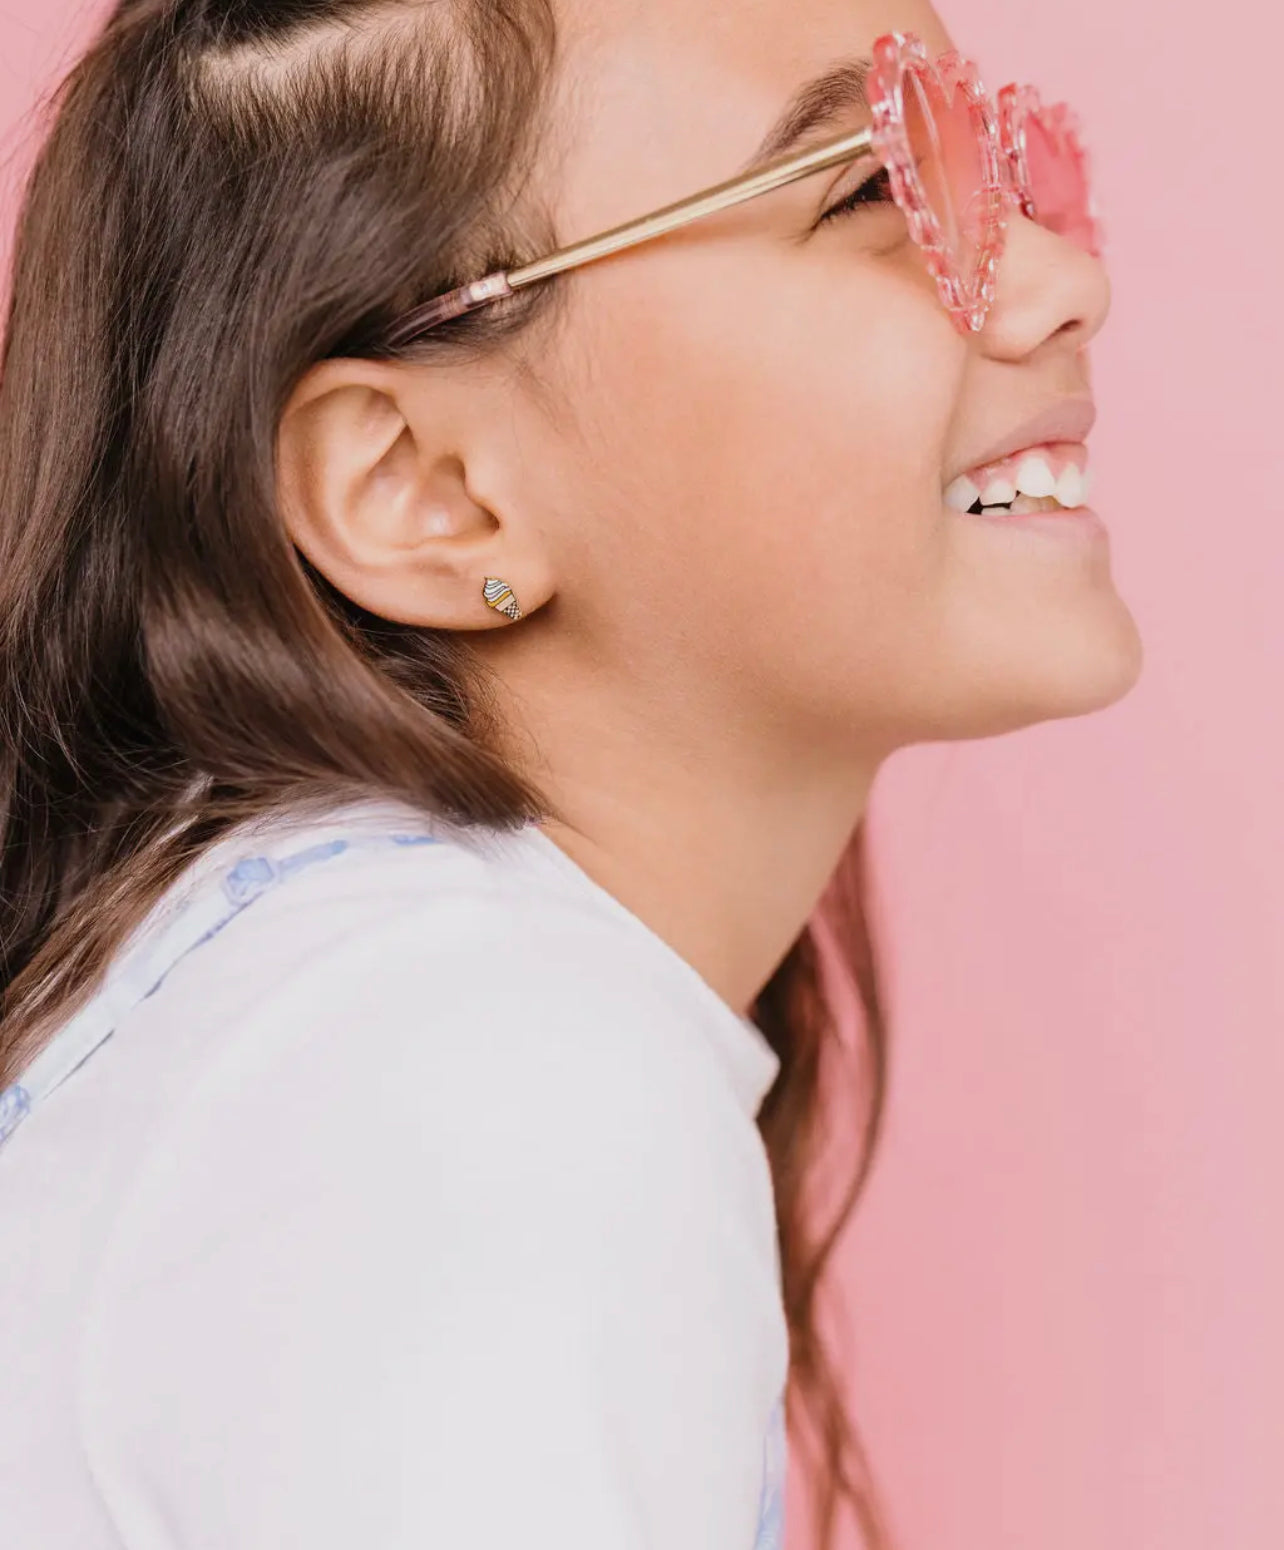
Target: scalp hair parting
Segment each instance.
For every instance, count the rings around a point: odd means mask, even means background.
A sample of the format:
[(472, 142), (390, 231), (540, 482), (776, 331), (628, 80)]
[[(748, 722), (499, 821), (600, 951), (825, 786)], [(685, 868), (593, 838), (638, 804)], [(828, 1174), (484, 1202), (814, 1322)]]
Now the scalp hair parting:
[[(554, 135), (548, 109), (558, 46), (552, 0), (120, 0), (84, 54), (44, 102), (45, 130), (19, 209), (0, 375), (0, 1088), (91, 993), (115, 950), (182, 869), (236, 824), (276, 809), (322, 812), (336, 802), (384, 795), (453, 820), (509, 829), (557, 810), (500, 756), (496, 704), (481, 663), (462, 636), (378, 619), (334, 590), (291, 544), (275, 498), (278, 419), (296, 381), (321, 358), (362, 356), (422, 362), (505, 353), (516, 361), (562, 313), (560, 281), (531, 288), (398, 349), (386, 342), (394, 320), (432, 295), (558, 246), (550, 217), (530, 191), (532, 171)], [(820, 1274), (867, 1177), (884, 1105), (886, 1042), (866, 908), (865, 834), (858, 828), (817, 913), (832, 947), (823, 961), (814, 922), (800, 935), (759, 996), (753, 1016), (782, 1062), (759, 1118), (775, 1181), (785, 1307), (791, 1338), (790, 1428), (806, 1418), (821, 1447), (815, 1500), (822, 1544), (830, 1545), (841, 1498), (855, 1510), (871, 1548), (887, 1543), (869, 1469), (815, 1324)], [(855, 1061), (860, 1162), (836, 1209), (820, 1217), (807, 1192), (825, 1141), (822, 1096), (851, 1132), (853, 1106), (826, 1094), (842, 983), (858, 992), (867, 1037)]]

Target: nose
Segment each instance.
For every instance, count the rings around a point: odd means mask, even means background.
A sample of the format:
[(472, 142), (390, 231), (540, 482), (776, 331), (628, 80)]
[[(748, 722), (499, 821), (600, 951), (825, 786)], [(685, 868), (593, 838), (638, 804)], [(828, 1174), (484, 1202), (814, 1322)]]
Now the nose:
[(978, 339), (984, 351), (997, 359), (1018, 360), (1045, 351), (1072, 353), (1082, 351), (1103, 325), (1110, 309), (1111, 289), (1104, 263), (1066, 238), (1034, 222), (1014, 208), (1009, 213), (1007, 240), (997, 271), (994, 303)]

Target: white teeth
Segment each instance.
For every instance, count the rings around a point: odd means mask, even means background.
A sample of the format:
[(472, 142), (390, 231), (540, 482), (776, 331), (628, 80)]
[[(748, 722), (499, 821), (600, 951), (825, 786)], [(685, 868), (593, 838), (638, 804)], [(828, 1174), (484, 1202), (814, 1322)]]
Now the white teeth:
[(1047, 460), (1037, 455), (1031, 455), (1023, 460), (1016, 471), (1015, 482), (1018, 490), (1023, 494), (1034, 497), (1044, 497), (1054, 495), (1057, 488), (1057, 481)]
[(944, 493), (944, 503), (950, 509), (966, 513), (979, 497), (979, 492), (972, 480), (965, 475), (957, 478), (948, 485)]
[(991, 476), (982, 490), (970, 475), (962, 475), (951, 482), (944, 493), (946, 507), (965, 514), (978, 504), (983, 508), (1010, 507), (1013, 516), (1057, 509), (1073, 510), (1087, 503), (1091, 482), (1089, 470), (1066, 462), (1058, 478), (1046, 456), (1031, 454), (1022, 460), (1012, 477)]
[(981, 494), (980, 498), (983, 505), (987, 506), (991, 505), (1008, 504), (1016, 498), (1017, 491), (1012, 482), (997, 477), (992, 479)]
[(1084, 497), (1082, 473), (1074, 464), (1067, 464), (1056, 484), (1055, 495), (1060, 504), (1068, 509), (1076, 508), (1081, 505)]

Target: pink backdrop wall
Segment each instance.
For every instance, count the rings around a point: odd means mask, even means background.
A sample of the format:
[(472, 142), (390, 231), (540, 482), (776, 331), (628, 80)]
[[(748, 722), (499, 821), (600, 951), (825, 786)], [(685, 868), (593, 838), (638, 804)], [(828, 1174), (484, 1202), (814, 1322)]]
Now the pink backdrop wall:
[[(1284, 741), (1278, 713), (1284, 658), (1284, 392), (1278, 208), (1252, 204), (1256, 181), (1279, 177), (1275, 77), (1284, 27), (1273, 5), (1235, 13), (1258, 28), (1215, 112), (1202, 95), (1213, 83), (1207, 26), (1159, 0), (1078, 0), (1074, 7), (1017, 0), (954, 0), (947, 17), (992, 84), (1023, 74), (1081, 106), (1095, 148), (1115, 286), (1115, 314), (1096, 351), (1098, 506), (1113, 527), (1116, 574), (1147, 639), (1143, 684), (1112, 712), (984, 744), (908, 751), (885, 770), (874, 808), (895, 1041), (890, 1127), (872, 1191), (842, 1254), (841, 1275), (857, 1332), (850, 1384), (905, 1550), (1274, 1550), (1284, 1543), (1284, 1258), (1280, 1245), (1284, 1005)], [(0, 0), (0, 203), (23, 168), (22, 116), (96, 7)], [(1251, 155), (1236, 161), (1215, 114), (1240, 121)], [(794, 1513), (790, 1539), (801, 1550), (805, 1523)]]
[(1220, 97), (1209, 96), (1227, 59), (1205, 14), (1158, 1), (953, 0), (944, 13), (992, 85), (1023, 75), (1080, 105), (1096, 156), (1115, 290), (1114, 314), (1094, 351), (1096, 504), (1112, 528), (1116, 574), (1147, 641), (1147, 672), (1131, 697), (1107, 713), (979, 745), (911, 750), (887, 767), (875, 804), (896, 1024), (891, 1131), (867, 1206), (846, 1246), (843, 1271), (857, 1329), (853, 1390), (908, 1550), (1275, 1550), (1284, 1545), (1284, 1282), (1280, 1200), (1284, 1178), (1284, 725), (1284, 369), (1279, 150), (1277, 67), (1284, 36), (1279, 7), (1252, 3), (1226, 18), (1249, 30)]

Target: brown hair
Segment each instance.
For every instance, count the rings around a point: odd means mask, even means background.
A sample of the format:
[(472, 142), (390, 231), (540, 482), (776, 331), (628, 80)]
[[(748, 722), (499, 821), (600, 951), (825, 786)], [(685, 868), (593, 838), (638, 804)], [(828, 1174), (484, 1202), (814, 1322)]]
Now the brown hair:
[[(495, 702), (477, 657), (451, 632), (404, 627), (367, 614), (331, 587), (292, 546), (275, 504), (275, 429), (292, 385), (320, 358), (365, 355), (427, 362), (496, 350), (550, 324), (561, 293), (555, 281), (453, 322), (400, 351), (385, 343), (391, 324), (429, 296), (557, 245), (547, 216), (522, 194), (543, 135), (556, 46), (551, 0), (457, 0), (446, 7), (373, 0), (121, 0), (91, 47), (49, 97), (49, 125), (19, 211), (0, 388), (0, 1088), (87, 995), (125, 935), (189, 862), (234, 825), (276, 807), (320, 811), (341, 800), (385, 794), (468, 823), (510, 828), (555, 809), (497, 755)], [(885, 1044), (866, 915), (860, 830), (822, 902), (865, 1009), (862, 1161), (836, 1212), (818, 1226), (805, 1195), (822, 1142), (822, 1059), (835, 1049), (836, 1014), (811, 927), (804, 931), (763, 990), (753, 1015), (782, 1061), (759, 1118), (775, 1179), (793, 1391), (801, 1398), (823, 1446), (817, 1498), (823, 1543), (830, 1543), (838, 1497), (850, 1500), (872, 1544), (885, 1543), (862, 1450), (815, 1326), (819, 1275), (866, 1176), (883, 1104)]]

